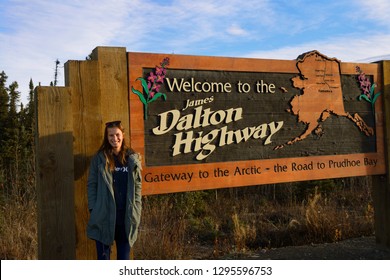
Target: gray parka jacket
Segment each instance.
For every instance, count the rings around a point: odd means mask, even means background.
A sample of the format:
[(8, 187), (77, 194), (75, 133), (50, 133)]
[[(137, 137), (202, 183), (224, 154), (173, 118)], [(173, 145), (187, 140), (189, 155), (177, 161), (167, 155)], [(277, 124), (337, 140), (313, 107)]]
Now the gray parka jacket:
[[(93, 158), (91, 162), (87, 186), (88, 196), (88, 207), (90, 211), (90, 218), (87, 227), (87, 236), (92, 239), (99, 241), (107, 245), (113, 245), (115, 233), (116, 209), (114, 194), (112, 173), (105, 168), (106, 162), (103, 152), (98, 152)], [(137, 238), (141, 215), (142, 205), (141, 195), (142, 185), (141, 169), (140, 155), (132, 153), (128, 155), (128, 180), (126, 204), (125, 217), (125, 230), (132, 247)]]

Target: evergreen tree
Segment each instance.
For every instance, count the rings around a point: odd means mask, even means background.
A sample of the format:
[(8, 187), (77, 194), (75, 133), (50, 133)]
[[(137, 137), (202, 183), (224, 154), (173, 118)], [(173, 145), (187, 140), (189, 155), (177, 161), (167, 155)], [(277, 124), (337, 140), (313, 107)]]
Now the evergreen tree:
[(21, 123), (24, 124), (25, 129), (27, 134), (29, 134), (28, 137), (30, 138), (30, 142), (32, 143), (34, 139), (33, 138), (33, 132), (35, 124), (35, 115), (34, 94), (34, 85), (32, 79), (30, 79), (29, 86), (29, 94), (27, 107), (25, 109), (21, 108), (20, 113)]
[(4, 131), (4, 137), (3, 141), (4, 145), (3, 158), (7, 166), (11, 162), (17, 160), (17, 158), (19, 147), (18, 139), (19, 137), (19, 130), (21, 125), (19, 117), (19, 114), (17, 110), (17, 103), (19, 102), (20, 94), (18, 90), (18, 82), (14, 82), (8, 87), (9, 97), (9, 109)]
[(28, 108), (27, 127), (29, 131), (30, 135), (31, 148), (35, 146), (32, 143), (34, 142), (35, 124), (35, 109), (34, 90), (34, 84), (32, 80), (33, 79), (30, 79), (29, 88), (29, 99)]
[(5, 134), (4, 134), (6, 126), (6, 121), (8, 114), (8, 93), (6, 89), (6, 82), (8, 77), (7, 76), (3, 70), (0, 74), (0, 187), (3, 188), (6, 178), (5, 171), (3, 167), (3, 153), (4, 147), (3, 143), (5, 138)]
[(0, 74), (0, 155), (2, 155), (4, 146), (3, 143), (6, 139), (5, 135), (5, 131), (7, 127), (6, 124), (8, 118), (9, 106), (9, 101), (8, 90), (6, 87), (7, 78), (8, 78), (4, 71), (3, 70)]
[(18, 122), (17, 117), (17, 108), (20, 97), (20, 92), (16, 89), (18, 89), (18, 84), (15, 80), (9, 87), (10, 106), (9, 111), (9, 118), (11, 122), (11, 125), (16, 127)]
[(13, 82), (7, 88), (7, 77), (4, 71), (0, 75), (0, 117), (1, 121), (0, 126), (1, 131), (0, 136), (0, 187), (0, 193), (6, 197), (14, 197), (23, 198), (35, 196), (34, 185), (35, 179), (34, 168), (35, 164), (34, 145), (34, 102), (33, 91), (34, 85), (30, 79), (30, 91), (29, 102), (26, 107), (19, 103), (20, 95), (17, 82)]
[[(19, 117), (21, 125), (19, 129), (20, 130), (19, 135), (20, 135), (19, 140), (20, 147), (21, 149), (20, 153), (22, 158), (31, 158), (33, 163), (35, 160), (34, 142), (35, 120), (35, 116), (34, 93), (34, 85), (32, 79), (30, 79), (29, 88), (29, 101), (26, 108), (21, 107), (21, 109), (19, 113)], [(28, 173), (29, 168), (25, 171)]]
[(34, 84), (31, 78), (30, 77), (29, 88), (29, 99), (28, 99), (29, 101), (28, 106), (30, 109), (30, 111), (33, 111), (34, 103)]

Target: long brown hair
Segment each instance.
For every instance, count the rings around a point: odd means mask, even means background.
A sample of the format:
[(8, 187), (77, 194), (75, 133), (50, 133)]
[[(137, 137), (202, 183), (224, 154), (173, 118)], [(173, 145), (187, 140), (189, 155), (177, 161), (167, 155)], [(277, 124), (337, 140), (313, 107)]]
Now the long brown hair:
[[(105, 127), (103, 143), (98, 150), (103, 152), (106, 160), (106, 167), (105, 165), (106, 170), (114, 171), (115, 167), (115, 163), (113, 153), (113, 149), (108, 139), (108, 128), (113, 128), (115, 127), (121, 130), (124, 135), (125, 130), (123, 126), (120, 121), (115, 121), (111, 122), (107, 122)], [(126, 165), (126, 156), (130, 154), (134, 153), (133, 149), (127, 146), (126, 142), (124, 137), (123, 136), (122, 143), (118, 156), (118, 158), (122, 165)]]

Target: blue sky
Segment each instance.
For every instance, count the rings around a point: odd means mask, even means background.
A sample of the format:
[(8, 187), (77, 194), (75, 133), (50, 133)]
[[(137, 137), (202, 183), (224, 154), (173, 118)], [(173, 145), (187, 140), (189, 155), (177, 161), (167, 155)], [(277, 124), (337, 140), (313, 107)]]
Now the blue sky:
[(55, 60), (59, 58), (60, 64), (58, 81), (60, 86), (64, 84), (63, 64), (69, 60), (83, 60), (96, 46), (111, 46), (126, 47), (127, 51), (134, 51), (216, 56), (286, 59), (294, 59), (302, 53), (315, 49), (328, 56), (337, 58), (345, 62), (369, 62), (390, 58), (390, 0), (328, 0), (324, 1), (302, 0), (172, 0), (111, 0), (107, 1), (77, 0), (0, 0), (0, 71), (4, 71), (8, 76), (8, 84), (17, 80), (22, 95), (21, 102), (27, 103), (28, 84), (31, 77), (35, 85), (49, 85), (54, 79)]

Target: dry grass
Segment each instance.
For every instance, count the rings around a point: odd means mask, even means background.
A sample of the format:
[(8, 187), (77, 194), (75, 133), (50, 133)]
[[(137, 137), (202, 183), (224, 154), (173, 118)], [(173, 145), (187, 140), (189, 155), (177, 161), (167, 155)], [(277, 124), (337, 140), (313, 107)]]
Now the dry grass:
[(35, 188), (31, 180), (26, 180), (24, 185), (20, 184), (18, 180), (15, 180), (13, 184), (13, 188), (2, 188), (0, 195), (1, 200), (0, 217), (0, 259), (37, 259), (38, 255), (37, 236), (37, 210)]
[(145, 198), (141, 235), (135, 249), (137, 259), (182, 259), (205, 258), (215, 259), (229, 253), (245, 252), (267, 248), (328, 242), (333, 242), (354, 237), (374, 235), (373, 218), (373, 211), (370, 188), (371, 184), (369, 177), (363, 177), (340, 180), (324, 181), (233, 189), (168, 195)]
[[(136, 259), (217, 259), (226, 254), (254, 251), (264, 248), (268, 248), (315, 243), (332, 242), (355, 237), (374, 235), (370, 177), (360, 177), (341, 180), (330, 180), (314, 182), (203, 191), (144, 197), (142, 222), (139, 237), (134, 249)], [(37, 259), (37, 218), (35, 190), (32, 184), (27, 184), (31, 187), (16, 187), (12, 191), (1, 188), (0, 229), (0, 259)]]
[(134, 249), (136, 253), (142, 252), (142, 259), (179, 259), (184, 258), (187, 253), (186, 246), (186, 223), (178, 211), (173, 211), (174, 205), (171, 200), (162, 200), (156, 199), (151, 203), (150, 198), (146, 197), (143, 204), (143, 222), (139, 233), (139, 237)]

